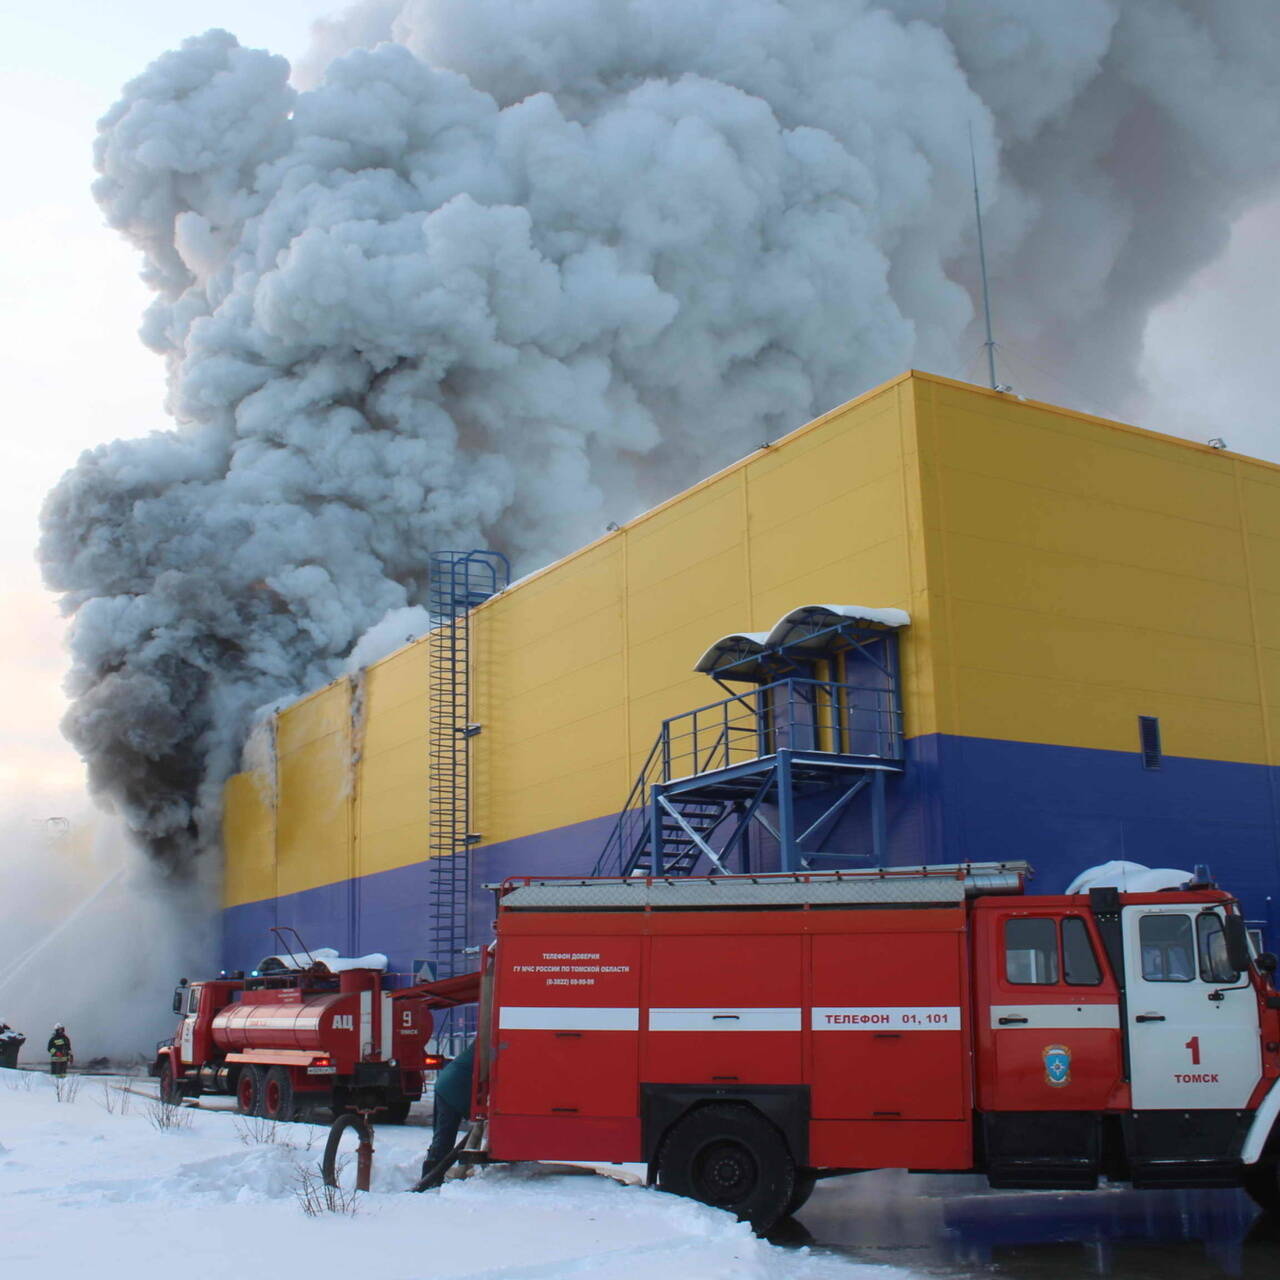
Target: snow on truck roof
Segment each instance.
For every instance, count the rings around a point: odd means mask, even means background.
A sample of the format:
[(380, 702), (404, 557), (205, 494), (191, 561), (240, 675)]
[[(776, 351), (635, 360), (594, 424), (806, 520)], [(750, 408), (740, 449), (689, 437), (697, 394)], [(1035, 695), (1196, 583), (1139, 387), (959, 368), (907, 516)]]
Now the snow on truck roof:
[(516, 881), (499, 899), (502, 910), (667, 910), (778, 906), (917, 906), (958, 904), (974, 892), (997, 893), (1019, 892), (1030, 867), (1025, 861), (936, 867), (922, 867), (866, 871), (651, 879), (642, 877)]
[(388, 966), (388, 957), (382, 953), (373, 953), (360, 957), (342, 957), (337, 950), (329, 948), (317, 948), (306, 952), (290, 953), (265, 957), (257, 967), (264, 973), (273, 970), (299, 971), (308, 967), (309, 962), (318, 962), (333, 974), (354, 970), (366, 970), (385, 971)]

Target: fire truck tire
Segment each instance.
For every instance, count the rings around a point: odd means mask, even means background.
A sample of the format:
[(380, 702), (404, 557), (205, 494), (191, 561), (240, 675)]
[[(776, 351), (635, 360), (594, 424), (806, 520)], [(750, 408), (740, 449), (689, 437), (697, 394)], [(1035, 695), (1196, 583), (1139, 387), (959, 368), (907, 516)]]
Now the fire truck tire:
[(237, 1110), (241, 1115), (259, 1115), (263, 1089), (264, 1072), (261, 1067), (250, 1065), (244, 1065), (240, 1069), (236, 1085)]
[(266, 1119), (282, 1122), (294, 1121), (297, 1117), (297, 1108), (292, 1081), (287, 1070), (275, 1065), (267, 1072), (262, 1088), (259, 1112)]
[(792, 1215), (799, 1211), (809, 1199), (816, 1185), (817, 1179), (816, 1173), (812, 1170), (801, 1169), (796, 1172), (794, 1188), (786, 1210), (788, 1216)]
[(381, 1124), (402, 1125), (407, 1121), (411, 1106), (411, 1099), (400, 1099), (386, 1104), (385, 1108), (376, 1112), (374, 1119)]
[(1280, 1217), (1280, 1165), (1269, 1162), (1246, 1167), (1243, 1187), (1259, 1207), (1268, 1215)]
[(181, 1087), (175, 1079), (172, 1063), (171, 1059), (166, 1058), (161, 1065), (159, 1075), (159, 1095), (162, 1102), (169, 1105), (176, 1105), (180, 1103), (185, 1095)]
[(759, 1113), (744, 1105), (711, 1104), (692, 1110), (674, 1124), (663, 1141), (657, 1163), (660, 1189), (734, 1212), (740, 1219), (749, 1221), (757, 1232), (766, 1232), (787, 1214), (796, 1189), (796, 1168), (781, 1132)]

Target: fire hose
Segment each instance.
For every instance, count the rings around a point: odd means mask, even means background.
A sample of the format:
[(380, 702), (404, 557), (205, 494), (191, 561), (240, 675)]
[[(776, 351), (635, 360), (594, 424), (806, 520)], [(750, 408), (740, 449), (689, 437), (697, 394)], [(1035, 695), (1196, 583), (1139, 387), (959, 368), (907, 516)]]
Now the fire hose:
[(324, 1184), (331, 1187), (338, 1187), (338, 1157), (343, 1133), (348, 1128), (355, 1128), (359, 1140), (357, 1151), (356, 1190), (368, 1191), (370, 1187), (374, 1149), (373, 1144), (373, 1127), (369, 1119), (370, 1112), (346, 1112), (335, 1119), (330, 1128), (321, 1166)]

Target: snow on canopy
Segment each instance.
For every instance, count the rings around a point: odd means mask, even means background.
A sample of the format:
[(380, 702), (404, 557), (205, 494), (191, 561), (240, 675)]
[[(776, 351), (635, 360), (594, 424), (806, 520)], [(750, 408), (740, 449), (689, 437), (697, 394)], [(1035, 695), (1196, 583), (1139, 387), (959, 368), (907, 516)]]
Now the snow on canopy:
[(1271, 0), (633, 0), (366, 0), (320, 28), (296, 83), (285, 60), (212, 30), (161, 56), (128, 85), (98, 126), (95, 194), (108, 222), (138, 248), (153, 299), (141, 335), (168, 366), (168, 421), (87, 452), (47, 499), (41, 552), (46, 578), (72, 620), (67, 734), (88, 761), (90, 782), (167, 867), (217, 842), (221, 789), (256, 709), (335, 679), (372, 626), (399, 613), (378, 651), (426, 601), (429, 552), (483, 546), (506, 552), (522, 574), (911, 365), (961, 375), (979, 348), (969, 139), (987, 207), (992, 283), (1002, 329), (1063, 381), (1124, 412), (1149, 311), (1219, 252), (1238, 213), (1272, 189), (1280, 170), (1280, 30)]
[(870, 627), (896, 630), (910, 625), (910, 615), (901, 609), (846, 605), (803, 605), (788, 612), (767, 632), (738, 632), (722, 637), (706, 650), (695, 665), (695, 671), (712, 674), (731, 667), (738, 669), (736, 678), (755, 679), (750, 660), (785, 645), (791, 646), (792, 652), (825, 651), (830, 639), (820, 636), (814, 637), (814, 632), (825, 632), (845, 620), (862, 623)]

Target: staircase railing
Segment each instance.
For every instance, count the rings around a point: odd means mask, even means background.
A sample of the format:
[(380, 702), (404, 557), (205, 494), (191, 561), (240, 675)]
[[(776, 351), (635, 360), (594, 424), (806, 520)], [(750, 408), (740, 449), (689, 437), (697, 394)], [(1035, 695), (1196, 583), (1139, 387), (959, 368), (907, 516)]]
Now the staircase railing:
[(635, 850), (648, 838), (648, 796), (651, 783), (660, 780), (663, 739), (660, 735), (653, 745), (595, 865), (591, 875), (622, 875)]
[(805, 751), (898, 761), (901, 757), (901, 717), (894, 691), (810, 679), (792, 678), (771, 683), (665, 720), (657, 745), (663, 763), (661, 782), (698, 775), (767, 756), (785, 748)]

